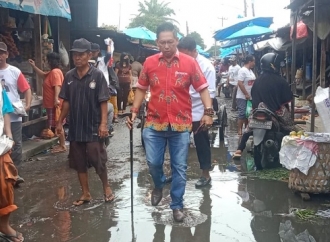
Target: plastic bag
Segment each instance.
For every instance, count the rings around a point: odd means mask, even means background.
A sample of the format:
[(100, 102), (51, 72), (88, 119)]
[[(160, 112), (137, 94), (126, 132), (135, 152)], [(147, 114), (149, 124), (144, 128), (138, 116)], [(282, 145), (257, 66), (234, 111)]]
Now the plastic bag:
[(128, 103), (129, 105), (133, 104), (134, 97), (134, 93), (132, 89), (131, 89), (128, 96)]
[(248, 119), (250, 115), (252, 110), (252, 101), (251, 100), (247, 100), (246, 112), (246, 116)]
[(329, 92), (329, 88), (326, 88), (318, 87), (314, 98), (314, 102), (316, 106), (318, 113), (322, 121), (324, 127), (325, 133), (330, 133), (330, 125), (328, 125), (328, 123), (330, 119), (330, 105)]
[(67, 67), (69, 64), (69, 55), (67, 51), (64, 46), (63, 42), (61, 40), (60, 42), (59, 49), (59, 53), (61, 61), (63, 65), (63, 66)]
[(23, 105), (22, 101), (18, 100), (20, 101), (14, 102), (12, 102), (12, 105), (14, 109), (14, 113), (17, 115), (22, 117), (25, 116), (25, 117), (28, 116)]

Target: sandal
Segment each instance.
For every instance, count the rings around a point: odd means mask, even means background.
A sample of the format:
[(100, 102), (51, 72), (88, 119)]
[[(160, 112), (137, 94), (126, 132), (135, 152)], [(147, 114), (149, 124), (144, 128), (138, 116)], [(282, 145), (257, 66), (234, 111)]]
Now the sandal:
[(242, 155), (240, 155), (242, 154), (237, 152), (239, 151), (237, 151), (233, 154), (232, 159), (236, 160), (240, 160)]
[(115, 196), (112, 192), (111, 194), (107, 196), (108, 195), (104, 194), (104, 199), (106, 203), (110, 203), (114, 201), (115, 197)]
[(0, 239), (1, 237), (9, 240), (13, 242), (16, 242), (18, 239), (18, 242), (23, 242), (24, 240), (24, 236), (23, 238), (22, 233), (20, 233), (17, 231), (15, 231), (15, 235), (12, 235), (0, 234)]
[(51, 152), (52, 154), (59, 153), (64, 153), (68, 150), (66, 148), (62, 148), (59, 146), (54, 148), (53, 148)]
[(79, 199), (75, 201), (74, 200), (73, 205), (78, 206), (80, 206), (87, 203), (90, 203), (91, 199), (87, 200), (89, 199)]

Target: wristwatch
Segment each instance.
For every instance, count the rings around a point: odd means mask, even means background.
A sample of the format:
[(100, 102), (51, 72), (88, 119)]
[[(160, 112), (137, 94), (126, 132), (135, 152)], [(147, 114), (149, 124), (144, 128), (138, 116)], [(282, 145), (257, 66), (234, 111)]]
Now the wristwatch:
[(208, 107), (204, 109), (204, 115), (211, 117), (213, 117), (215, 112), (214, 113), (214, 109), (210, 107)]

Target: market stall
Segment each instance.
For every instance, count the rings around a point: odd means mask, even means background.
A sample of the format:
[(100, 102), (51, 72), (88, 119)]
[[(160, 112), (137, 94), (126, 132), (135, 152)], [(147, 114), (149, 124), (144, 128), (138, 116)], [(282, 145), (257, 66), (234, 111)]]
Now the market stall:
[[(69, 6), (67, 1), (61, 1), (62, 6), (52, 4), (54, 1), (44, 1), (37, 6), (35, 2), (27, 1), (17, 3), (18, 1), (0, 1), (0, 41), (4, 42), (8, 47), (9, 57), (7, 63), (20, 69), (28, 81), (30, 85), (33, 96), (30, 112), (27, 117), (23, 117), (23, 127), (28, 127), (31, 125), (39, 124), (42, 126), (47, 117), (42, 106), (42, 84), (43, 80), (36, 75), (28, 61), (30, 59), (35, 60), (36, 65), (47, 71), (46, 59), (46, 55), (50, 52), (54, 51), (59, 52), (60, 43), (68, 49), (70, 44), (69, 31), (69, 23), (67, 19), (71, 19)], [(25, 129), (26, 136), (30, 136), (41, 130), (33, 125), (33, 129)], [(24, 96), (22, 95), (22, 102), (24, 102)], [(67, 65), (66, 69), (70, 68)]]

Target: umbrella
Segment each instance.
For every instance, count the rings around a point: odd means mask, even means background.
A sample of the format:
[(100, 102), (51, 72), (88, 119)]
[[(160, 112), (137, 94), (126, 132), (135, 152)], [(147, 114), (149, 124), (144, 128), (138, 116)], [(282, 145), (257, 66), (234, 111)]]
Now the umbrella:
[(145, 27), (144, 27), (140, 26), (142, 27), (130, 28), (123, 30), (124, 34), (132, 38), (138, 39), (149, 40), (156, 40), (156, 34)]
[(226, 36), (226, 40), (242, 38), (248, 38), (257, 37), (262, 35), (269, 34), (273, 33), (273, 30), (269, 28), (265, 27), (257, 26), (253, 24), (251, 24), (246, 27), (238, 31), (227, 37)]
[(223, 40), (240, 30), (246, 27), (250, 24), (252, 23), (254, 25), (268, 28), (273, 22), (273, 17), (253, 17), (251, 18), (242, 18), (238, 19), (238, 22), (232, 25), (225, 28), (219, 30), (215, 32), (213, 37), (217, 40)]
[(239, 51), (241, 47), (241, 45), (235, 45), (237, 46), (233, 46), (228, 48), (220, 48), (220, 58), (223, 58), (229, 55), (236, 54), (238, 50)]
[(234, 46), (243, 44), (248, 43), (246, 44), (251, 45), (254, 43), (249, 39), (232, 39), (234, 40), (229, 40), (221, 42), (221, 48), (228, 48)]

